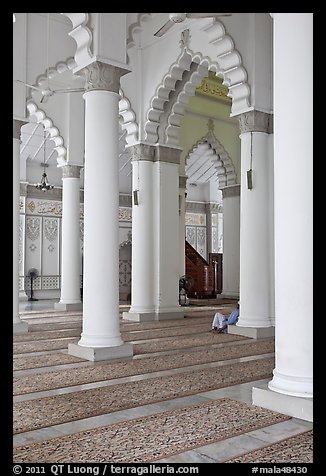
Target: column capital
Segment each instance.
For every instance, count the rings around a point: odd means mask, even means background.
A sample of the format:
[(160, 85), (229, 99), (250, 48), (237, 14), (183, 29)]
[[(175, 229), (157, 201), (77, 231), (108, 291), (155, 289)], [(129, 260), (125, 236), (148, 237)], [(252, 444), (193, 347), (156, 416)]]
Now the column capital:
[(134, 145), (129, 148), (131, 152), (133, 161), (145, 160), (155, 162), (162, 162), (178, 164), (180, 163), (180, 159), (181, 149), (174, 148), (160, 145), (153, 145), (142, 143)]
[(239, 120), (240, 129), (241, 133), (252, 132), (264, 132), (269, 134), (273, 132), (273, 115), (264, 112), (253, 110), (241, 114), (237, 116)]
[(232, 185), (225, 187), (221, 189), (222, 193), (223, 199), (226, 198), (231, 197), (240, 196), (240, 184), (234, 184), (236, 185)]
[(154, 161), (157, 162), (164, 162), (169, 163), (180, 164), (180, 156), (182, 151), (183, 150), (174, 148), (161, 145), (156, 145), (154, 157)]
[(77, 165), (72, 165), (68, 164), (61, 167), (62, 169), (62, 178), (80, 178), (80, 171), (82, 167)]
[(145, 160), (148, 161), (154, 161), (155, 147), (155, 146), (143, 143), (139, 143), (129, 147), (132, 156), (132, 160), (135, 161)]
[(130, 72), (129, 70), (109, 64), (98, 61), (96, 61), (81, 69), (79, 74), (85, 77), (86, 82), (85, 86), (86, 92), (96, 90), (100, 90), (111, 91), (119, 94), (120, 84), (120, 77)]
[(29, 122), (27, 121), (25, 121), (13, 119), (13, 138), (16, 139), (20, 140), (21, 131), (21, 127), (25, 124)]

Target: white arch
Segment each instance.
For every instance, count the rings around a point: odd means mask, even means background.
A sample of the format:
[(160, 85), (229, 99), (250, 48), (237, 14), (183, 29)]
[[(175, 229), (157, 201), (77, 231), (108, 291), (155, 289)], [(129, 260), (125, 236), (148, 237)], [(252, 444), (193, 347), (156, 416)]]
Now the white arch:
[(49, 135), (49, 140), (54, 141), (54, 148), (57, 152), (57, 162), (58, 166), (66, 165), (66, 150), (62, 136), (60, 136), (58, 128), (54, 126), (52, 120), (48, 117), (46, 115), (44, 111), (38, 108), (38, 107), (33, 101), (29, 101), (26, 106), (29, 113), (29, 117), (34, 116), (37, 123), (42, 123), (46, 131)]
[(126, 131), (125, 139), (126, 141), (126, 145), (129, 146), (134, 145), (138, 140), (138, 125), (136, 121), (136, 113), (132, 110), (130, 102), (124, 95), (123, 89), (120, 89), (119, 92), (120, 95), (119, 106), (120, 123), (122, 130)]
[(232, 160), (222, 144), (215, 136), (213, 132), (209, 131), (206, 136), (198, 140), (190, 150), (187, 155), (185, 160), (186, 164), (188, 159), (192, 153), (200, 152), (202, 148), (204, 154), (208, 153), (211, 164), (211, 169), (215, 171), (215, 175), (218, 179), (218, 188), (221, 189), (226, 186), (232, 185), (236, 184), (236, 175), (234, 166)]
[[(158, 87), (149, 108), (145, 125), (146, 140), (152, 143), (157, 143), (160, 139), (164, 143), (174, 146), (178, 145), (180, 121), (184, 113), (184, 109), (191, 96), (194, 96), (196, 88), (207, 74), (209, 69), (224, 79), (222, 83), (229, 88), (228, 96), (232, 98), (231, 117), (252, 109), (250, 105), (250, 88), (247, 82), (247, 74), (242, 64), (241, 54), (234, 48), (234, 43), (231, 37), (225, 34), (225, 28), (220, 22), (216, 21), (204, 29), (210, 36), (210, 43), (214, 44), (217, 54), (217, 58), (214, 62), (208, 57), (203, 56), (200, 52), (195, 53), (185, 45), (175, 63), (170, 66), (169, 70)], [(165, 122), (165, 128), (162, 123), (162, 118)], [(164, 128), (164, 138), (161, 134)], [(160, 124), (160, 137), (158, 129)]]

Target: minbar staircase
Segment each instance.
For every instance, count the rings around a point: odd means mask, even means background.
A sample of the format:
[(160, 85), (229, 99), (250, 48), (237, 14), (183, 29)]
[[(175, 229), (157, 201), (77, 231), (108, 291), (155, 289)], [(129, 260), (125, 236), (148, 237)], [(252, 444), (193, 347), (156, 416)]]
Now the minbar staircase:
[(215, 298), (216, 294), (220, 294), (222, 291), (222, 253), (209, 253), (209, 261), (208, 263), (186, 239), (185, 242), (185, 273), (193, 278), (193, 284), (191, 288), (187, 293), (187, 297), (200, 299), (211, 298)]

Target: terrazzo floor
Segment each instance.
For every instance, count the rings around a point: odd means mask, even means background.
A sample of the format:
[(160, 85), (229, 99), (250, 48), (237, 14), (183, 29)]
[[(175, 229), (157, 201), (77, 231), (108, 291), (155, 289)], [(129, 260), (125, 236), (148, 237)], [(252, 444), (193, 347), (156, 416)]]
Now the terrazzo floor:
[[(150, 379), (167, 378), (173, 381), (173, 376), (194, 372), (196, 367), (202, 374), (238, 364), (249, 365), (253, 362), (267, 362), (273, 360), (273, 351), (264, 352), (263, 347), (260, 354), (250, 355), (239, 355), (240, 346), (256, 343), (253, 339), (223, 340), (213, 342), (211, 334), (203, 332), (202, 338), (203, 345), (198, 346), (194, 340), (199, 336), (184, 335), (177, 337), (185, 346), (165, 346), (172, 337), (158, 337), (147, 340), (144, 334), (141, 341), (134, 345), (142, 345), (133, 361), (152, 362), (155, 368), (155, 362), (161, 362), (165, 355), (167, 360), (173, 360), (173, 355), (181, 358), (181, 355), (192, 354), (188, 366), (162, 368), (161, 363), (157, 368), (140, 370), (133, 375), (116, 377), (112, 382), (87, 378), (87, 383), (73, 379), (69, 388), (69, 372), (74, 376), (79, 370), (104, 366), (103, 362), (95, 364), (81, 359), (70, 359), (67, 353), (67, 342), (71, 339), (43, 339), (43, 343), (64, 341), (66, 346), (34, 349), (21, 353), (18, 344), (22, 346), (31, 343), (17, 342), (15, 360), (18, 365), (14, 375), (23, 384), (26, 377), (31, 385), (31, 376), (35, 375), (35, 381), (25, 394), (24, 385), (14, 397), (14, 403), (21, 404), (26, 400), (41, 401), (46, 398), (88, 391), (94, 392), (99, 391), (108, 385), (139, 384), (146, 384)], [(252, 461), (256, 458), (268, 463), (268, 453), (275, 458), (284, 458), (284, 448), (297, 445), (302, 452), (302, 463), (312, 461), (311, 433), (303, 440), (301, 435), (313, 428), (313, 423), (291, 417), (281, 418), (259, 428), (244, 428), (236, 434), (229, 433), (220, 440), (202, 441), (195, 445), (181, 445), (176, 452), (172, 450), (152, 458), (156, 463), (210, 463), (231, 462), (235, 458), (241, 462)], [(23, 431), (13, 435), (13, 446), (23, 459), (23, 446), (31, 445), (28, 449), (28, 458), (33, 458), (33, 450), (36, 458), (40, 448), (32, 444), (48, 440), (47, 445), (51, 445), (51, 439), (58, 438), (63, 439), (77, 432), (88, 430), (101, 432), (103, 426), (120, 424), (131, 425), (134, 419), (144, 418), (148, 419), (163, 412), (171, 412), (195, 405), (217, 404), (219, 399), (229, 399), (233, 402), (239, 402), (251, 405), (252, 387), (267, 388), (270, 376), (235, 385), (231, 382), (222, 388), (200, 391), (184, 396), (177, 395), (167, 399), (162, 398), (146, 404), (140, 399), (134, 407), (111, 411), (97, 415), (92, 415), (51, 425), (44, 419), (45, 425), (41, 428)], [(21, 317), (30, 324), (30, 332), (35, 334), (66, 329), (77, 329), (81, 324), (81, 312), (54, 311), (54, 301), (20, 302)], [(214, 305), (187, 310), (187, 315), (194, 321), (191, 316), (197, 319), (200, 327), (209, 322), (218, 306)], [(157, 330), (163, 323), (132, 323), (121, 319), (121, 329), (125, 332), (138, 330), (142, 332), (148, 329)], [(194, 362), (194, 355), (202, 355), (205, 350), (212, 353), (212, 349), (217, 349), (221, 354), (221, 360), (216, 362), (200, 360), (200, 366)], [(58, 375), (54, 384), (48, 385), (49, 375), (53, 372), (66, 372), (60, 388)], [(150, 462), (151, 456), (144, 454), (139, 461)], [(227, 315), (232, 309), (232, 304), (222, 307)], [(38, 357), (44, 359), (41, 368), (36, 364)], [(128, 305), (121, 305), (121, 312), (128, 309)], [(275, 451), (265, 450), (274, 444)], [(181, 333), (179, 322), (175, 330)], [(230, 357), (225, 355), (229, 347)], [(237, 350), (232, 357), (232, 351), (235, 347)], [(73, 463), (77, 463), (82, 460), (77, 458)], [(24, 369), (24, 358), (28, 363)], [(151, 324), (147, 329), (144, 324)]]

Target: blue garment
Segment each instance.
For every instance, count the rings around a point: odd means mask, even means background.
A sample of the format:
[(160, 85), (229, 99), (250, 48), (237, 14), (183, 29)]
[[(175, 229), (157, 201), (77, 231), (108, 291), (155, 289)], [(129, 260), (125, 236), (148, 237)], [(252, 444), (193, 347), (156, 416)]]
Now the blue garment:
[[(226, 319), (225, 320), (224, 324), (233, 325), (234, 325), (238, 322), (239, 316), (239, 312), (240, 312), (238, 308), (231, 312), (230, 316)], [(224, 329), (223, 333), (227, 333), (227, 329), (228, 328)]]

